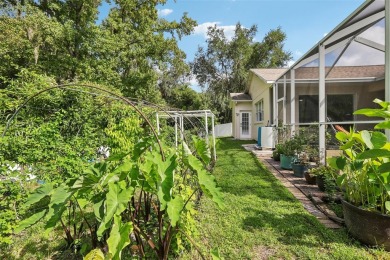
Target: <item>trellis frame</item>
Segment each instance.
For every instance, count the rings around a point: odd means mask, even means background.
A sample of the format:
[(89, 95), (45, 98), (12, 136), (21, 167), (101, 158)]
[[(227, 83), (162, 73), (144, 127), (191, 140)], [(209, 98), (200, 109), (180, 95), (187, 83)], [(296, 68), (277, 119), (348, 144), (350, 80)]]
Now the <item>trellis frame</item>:
[(160, 111), (156, 113), (156, 123), (157, 127), (156, 128), (158, 133), (160, 133), (160, 118), (169, 118), (174, 119), (175, 123), (175, 144), (177, 148), (178, 142), (178, 129), (180, 136), (180, 141), (183, 141), (183, 135), (185, 130), (184, 125), (184, 118), (193, 118), (204, 119), (205, 139), (207, 144), (209, 144), (209, 134), (208, 119), (211, 118), (211, 131), (213, 146), (213, 157), (215, 162), (216, 160), (215, 134), (215, 115), (209, 110), (191, 110), (187, 111), (173, 110), (168, 111)]

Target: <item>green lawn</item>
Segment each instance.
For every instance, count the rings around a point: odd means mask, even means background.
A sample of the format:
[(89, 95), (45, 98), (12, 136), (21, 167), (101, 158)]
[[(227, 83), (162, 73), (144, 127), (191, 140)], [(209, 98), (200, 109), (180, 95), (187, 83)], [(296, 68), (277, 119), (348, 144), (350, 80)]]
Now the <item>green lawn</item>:
[[(222, 256), (226, 259), (360, 259), (390, 259), (390, 254), (379, 249), (369, 249), (349, 237), (345, 229), (335, 230), (328, 229), (318, 222), (315, 217), (308, 213), (303, 207), (279, 181), (249, 152), (245, 151), (241, 146), (245, 142), (232, 140), (228, 138), (219, 140), (217, 149), (218, 153), (218, 160), (214, 170), (214, 174), (223, 193), (227, 209), (221, 210), (207, 198), (202, 197), (198, 219), (198, 226), (200, 234), (196, 241), (206, 254), (213, 248), (218, 248)], [(185, 255), (181, 259), (195, 259), (200, 257), (195, 250)]]

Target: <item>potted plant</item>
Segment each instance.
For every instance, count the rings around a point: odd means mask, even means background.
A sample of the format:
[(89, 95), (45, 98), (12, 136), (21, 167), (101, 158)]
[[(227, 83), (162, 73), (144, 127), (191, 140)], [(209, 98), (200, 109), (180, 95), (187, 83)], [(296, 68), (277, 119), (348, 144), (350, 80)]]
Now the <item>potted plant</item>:
[(304, 177), (304, 173), (308, 170), (308, 167), (309, 159), (306, 153), (300, 153), (294, 161), (293, 159), (292, 168), (294, 176), (299, 177)]
[(291, 139), (286, 141), (282, 144), (281, 145), (282, 152), (280, 156), (280, 165), (282, 169), (292, 170), (292, 163), (296, 155), (297, 146), (297, 142), (295, 138), (293, 138)]
[(277, 144), (275, 148), (275, 149), (272, 154), (272, 158), (276, 161), (280, 161), (280, 156), (283, 152), (283, 146), (281, 144)]
[[(336, 134), (336, 137), (341, 143), (340, 149), (343, 149), (343, 155), (329, 161), (331, 166), (341, 171), (341, 175), (337, 178), (337, 183), (342, 189), (344, 197), (343, 203), (343, 211), (346, 225), (350, 233), (359, 240), (368, 245), (378, 245), (383, 246), (386, 250), (390, 251), (390, 238), (388, 232), (390, 228), (390, 143), (388, 141), (386, 135), (379, 131), (364, 131), (356, 132), (352, 130), (350, 132), (346, 131), (341, 131)], [(357, 114), (384, 118), (385, 120), (375, 126), (375, 129), (390, 129), (390, 103), (377, 100), (373, 101), (382, 107), (378, 109), (362, 109), (355, 112)]]
[(317, 187), (322, 191), (326, 191), (327, 186), (334, 186), (335, 179), (336, 179), (338, 175), (337, 170), (329, 166), (322, 165), (318, 165), (320, 166), (310, 169), (310, 177), (315, 176)]

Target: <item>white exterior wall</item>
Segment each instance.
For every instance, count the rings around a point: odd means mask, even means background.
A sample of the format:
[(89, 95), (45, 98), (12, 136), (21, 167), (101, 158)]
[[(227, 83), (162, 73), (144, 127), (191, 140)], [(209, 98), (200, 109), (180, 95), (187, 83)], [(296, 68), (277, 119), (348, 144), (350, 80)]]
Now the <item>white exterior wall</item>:
[[(252, 99), (251, 109), (252, 113), (252, 127), (251, 131), (253, 139), (257, 141), (258, 137), (258, 127), (268, 126), (266, 125), (273, 120), (271, 118), (272, 105), (270, 92), (271, 90), (272, 84), (265, 82), (257, 76), (253, 75), (251, 79), (249, 90), (249, 94), (251, 95)], [(263, 98), (264, 110), (264, 120), (259, 122), (256, 119), (256, 103), (260, 101)]]

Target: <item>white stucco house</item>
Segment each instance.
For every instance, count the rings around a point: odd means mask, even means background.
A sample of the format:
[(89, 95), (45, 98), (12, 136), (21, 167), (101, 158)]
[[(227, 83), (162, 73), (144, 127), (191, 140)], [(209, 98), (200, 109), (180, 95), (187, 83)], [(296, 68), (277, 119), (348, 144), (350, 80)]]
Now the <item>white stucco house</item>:
[(272, 88), (274, 83), (281, 75), (287, 71), (287, 69), (251, 69), (249, 75), (247, 89), (242, 93), (230, 93), (232, 112), (233, 136), (236, 139), (251, 139), (258, 140), (258, 128), (274, 124), (273, 119), (273, 93)]

